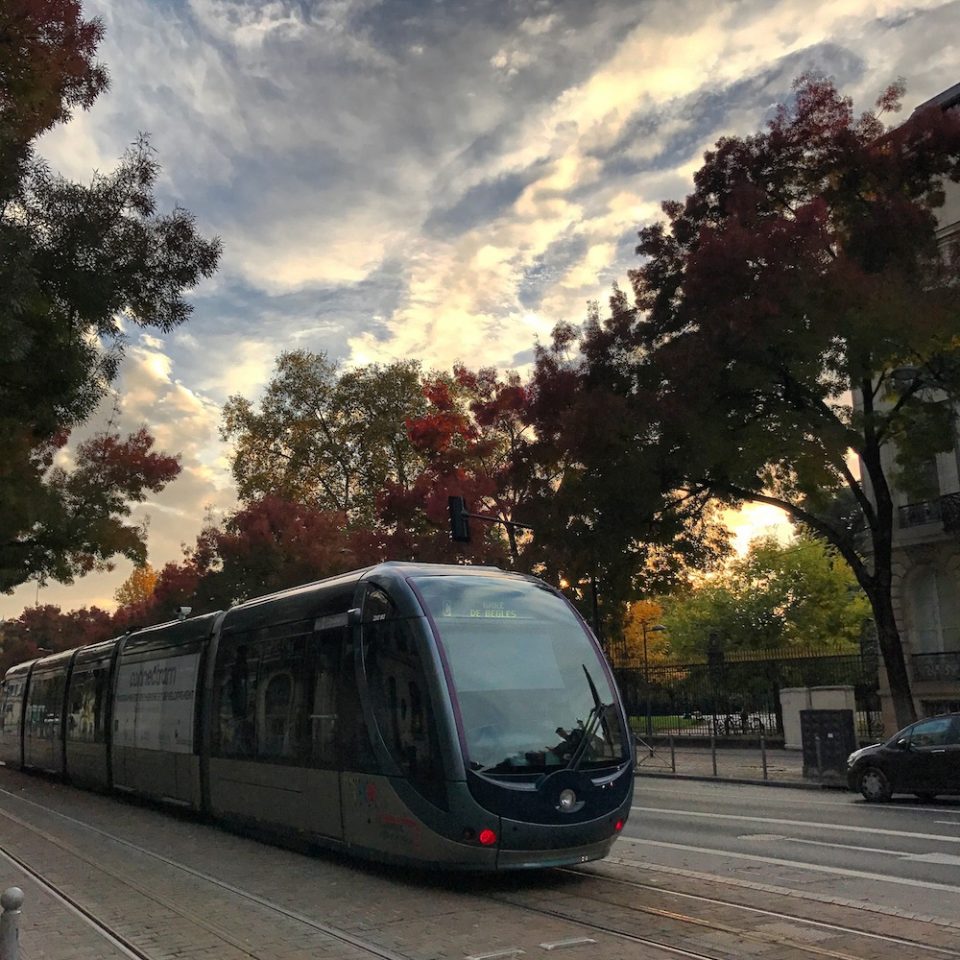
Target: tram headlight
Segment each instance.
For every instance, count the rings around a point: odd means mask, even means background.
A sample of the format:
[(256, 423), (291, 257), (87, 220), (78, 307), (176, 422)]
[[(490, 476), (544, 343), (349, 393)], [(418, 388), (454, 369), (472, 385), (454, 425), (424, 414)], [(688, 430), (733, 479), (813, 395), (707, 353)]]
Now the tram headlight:
[(568, 813), (573, 811), (577, 803), (577, 797), (575, 791), (569, 788), (565, 788), (560, 792), (558, 800), (558, 807), (561, 812)]

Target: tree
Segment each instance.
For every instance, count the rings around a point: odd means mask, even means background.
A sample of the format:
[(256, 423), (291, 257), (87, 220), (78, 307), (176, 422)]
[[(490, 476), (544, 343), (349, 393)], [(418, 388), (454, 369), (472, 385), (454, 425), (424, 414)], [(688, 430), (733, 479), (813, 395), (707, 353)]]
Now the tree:
[(99, 433), (77, 446), (72, 470), (54, 464), (54, 455), (67, 438), (62, 434), (35, 448), (30, 455), (36, 483), (23, 485), (14, 482), (13, 471), (0, 466), (0, 480), (7, 480), (7, 497), (0, 508), (0, 590), (7, 591), (33, 577), (42, 583), (47, 577), (66, 583), (93, 570), (109, 569), (110, 558), (119, 553), (139, 564), (146, 559), (145, 527), (128, 523), (132, 503), (143, 502), (148, 492), (158, 492), (181, 472), (179, 458), (152, 451), (154, 440), (145, 427), (125, 438), (114, 432)]
[(652, 628), (663, 627), (664, 606), (656, 600), (642, 599), (629, 604), (626, 615), (623, 633), (623, 643), (614, 659), (618, 666), (630, 664), (640, 664), (645, 667), (668, 662), (671, 652), (671, 646), (666, 631)]
[(148, 562), (136, 566), (129, 576), (114, 594), (114, 598), (120, 607), (143, 603), (152, 597), (158, 581), (158, 574)]
[(385, 366), (372, 365), (343, 373), (324, 355), (301, 350), (281, 354), (259, 407), (239, 395), (231, 397), (224, 408), (221, 436), (235, 445), (232, 468), (243, 502), (271, 496), (346, 516), (352, 525), (370, 523), (374, 517), (376, 496), (388, 482), (405, 489), (411, 484), (418, 459), (409, 441), (404, 422), (424, 409), (417, 362), (397, 362)]
[[(95, 513), (89, 523), (72, 500), (84, 478), (70, 479), (66, 468), (53, 469), (54, 459), (74, 428), (90, 418), (117, 373), (123, 354), (124, 324), (169, 331), (186, 320), (192, 310), (183, 293), (215, 270), (220, 255), (220, 241), (200, 238), (190, 214), (179, 208), (164, 216), (157, 213), (153, 191), (159, 168), (147, 141), (140, 137), (114, 172), (94, 175), (90, 185), (71, 183), (53, 173), (34, 153), (34, 138), (55, 124), (65, 121), (75, 107), (88, 108), (106, 86), (106, 71), (92, 59), (103, 30), (99, 21), (83, 21), (75, 0), (9, 0), (0, 11), (0, 291), (0, 340), (4, 345), (0, 363), (0, 588), (6, 591), (29, 577), (72, 577), (86, 568), (75, 556), (103, 558), (115, 552), (142, 553), (106, 514)], [(142, 444), (113, 436), (111, 456), (128, 451), (136, 458)], [(104, 502), (123, 502), (123, 483), (105, 492)]]
[(366, 558), (356, 555), (342, 515), (274, 497), (248, 502), (230, 519), (222, 530), (207, 531), (207, 545), (211, 554), (208, 571), (198, 585), (198, 603), (219, 607), (313, 581), (365, 565)]
[(110, 614), (96, 607), (82, 609), (63, 613), (59, 607), (54, 605), (42, 605), (25, 609), (18, 618), (3, 623), (3, 645), (0, 651), (0, 678), (12, 666), (23, 661), (103, 640), (114, 634)]
[[(526, 523), (525, 512), (530, 509), (538, 471), (529, 413), (529, 391), (516, 373), (502, 377), (492, 367), (473, 371), (458, 363), (450, 374), (433, 373), (422, 382), (425, 408), (421, 416), (408, 419), (406, 425), (411, 444), (421, 458), (421, 470), (408, 492), (388, 488), (380, 518), (397, 529), (422, 526), (422, 539), (435, 539), (444, 559), (469, 557), (472, 561), (526, 567), (523, 555), (530, 544), (529, 535), (519, 535), (514, 523)], [(452, 547), (449, 537), (447, 498), (451, 495), (465, 496), (469, 510), (499, 522), (472, 521), (470, 547)]]
[[(535, 570), (566, 589), (585, 617), (602, 632), (608, 651), (619, 648), (628, 604), (640, 597), (665, 592), (687, 583), (692, 571), (709, 570), (729, 553), (729, 536), (717, 511), (703, 492), (675, 491), (664, 500), (660, 472), (639, 453), (651, 441), (644, 433), (629, 382), (608, 359), (616, 347), (612, 340), (636, 315), (621, 291), (615, 290), (611, 300), (611, 318), (604, 326), (597, 306), (591, 306), (584, 336), (568, 323), (557, 326), (551, 345), (539, 348), (531, 388), (531, 418), (537, 441), (537, 459), (549, 466), (534, 496), (529, 515), (538, 532), (534, 546)], [(583, 351), (578, 358), (572, 349), (579, 343)]]
[(80, 0), (6, 0), (0, 11), (0, 198), (6, 198), (17, 183), (22, 167), (29, 155), (31, 141), (54, 125), (68, 120), (74, 107), (88, 108), (107, 86), (108, 78), (105, 68), (93, 60), (103, 34), (103, 25), (99, 19), (82, 21)]
[[(663, 204), (667, 221), (641, 229), (638, 250), (646, 259), (631, 275), (636, 304), (621, 299), (609, 318), (586, 324), (578, 373), (583, 390), (616, 395), (628, 420), (637, 471), (656, 472), (662, 489), (737, 505), (749, 500), (781, 507), (793, 521), (831, 544), (849, 565), (871, 604), (898, 725), (909, 723), (915, 713), (891, 598), (893, 511), (889, 463), (895, 459), (901, 467), (951, 447), (950, 406), (941, 401), (960, 395), (960, 259), (937, 250), (935, 208), (943, 202), (943, 180), (960, 181), (960, 117), (935, 108), (916, 114), (896, 129), (885, 129), (878, 115), (898, 107), (903, 88), (891, 86), (878, 101), (878, 113), (855, 117), (850, 103), (826, 80), (807, 76), (796, 82), (794, 102), (779, 109), (765, 131), (750, 137), (723, 137), (707, 155), (686, 201)], [(850, 463), (851, 451), (862, 463), (862, 478)], [(835, 499), (846, 490), (842, 509)]]
[(675, 656), (706, 656), (711, 632), (717, 635), (726, 650), (765, 650), (788, 647), (830, 649), (839, 652), (857, 651), (871, 608), (847, 563), (821, 539), (804, 533), (785, 545), (772, 537), (756, 539), (745, 555), (730, 562), (722, 574), (701, 582), (689, 590), (664, 599), (662, 621), (669, 630), (670, 648)]

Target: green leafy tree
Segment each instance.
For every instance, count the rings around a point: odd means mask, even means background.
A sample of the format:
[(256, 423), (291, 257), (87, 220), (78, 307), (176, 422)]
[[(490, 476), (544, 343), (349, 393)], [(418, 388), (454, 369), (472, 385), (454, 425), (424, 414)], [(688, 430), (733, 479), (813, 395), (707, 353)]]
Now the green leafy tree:
[(723, 573), (699, 583), (691, 589), (665, 599), (661, 622), (667, 627), (673, 656), (707, 655), (709, 634), (716, 633), (727, 650), (750, 649), (758, 650), (791, 647), (829, 649), (839, 652), (856, 651), (871, 608), (848, 565), (834, 550), (814, 535), (801, 535), (785, 545), (772, 537), (755, 540), (745, 555), (730, 562)]
[[(144, 459), (144, 436), (105, 435), (77, 454), (75, 472), (53, 463), (73, 429), (91, 416), (116, 375), (123, 353), (122, 324), (168, 331), (186, 320), (192, 310), (182, 293), (215, 270), (220, 251), (219, 241), (200, 238), (187, 210), (158, 215), (153, 192), (159, 167), (145, 138), (129, 149), (114, 172), (95, 174), (89, 185), (75, 184), (55, 174), (34, 152), (35, 137), (69, 117), (73, 109), (89, 107), (106, 86), (106, 71), (93, 60), (103, 25), (81, 19), (80, 4), (71, 0), (9, 0), (0, 9), (0, 340), (5, 347), (0, 354), (0, 590), (8, 590), (30, 577), (69, 579), (118, 552), (143, 559), (142, 532), (119, 521), (127, 503), (148, 490), (158, 490), (176, 474)], [(128, 454), (135, 460), (121, 470), (117, 456)], [(90, 487), (91, 479), (111, 486)]]
[[(582, 331), (582, 360), (575, 370), (584, 393), (618, 397), (635, 476), (657, 474), (662, 489), (737, 505), (750, 500), (781, 507), (793, 521), (830, 543), (850, 566), (871, 605), (898, 724), (906, 724), (916, 715), (891, 598), (893, 518), (890, 461), (906, 466), (950, 448), (955, 437), (945, 399), (960, 396), (960, 259), (938, 249), (935, 210), (944, 201), (943, 182), (960, 180), (960, 116), (933, 107), (888, 130), (878, 116), (898, 107), (902, 89), (893, 86), (878, 100), (878, 113), (859, 117), (829, 81), (807, 76), (797, 82), (794, 101), (777, 112), (765, 131), (752, 136), (723, 138), (705, 157), (687, 201), (663, 204), (667, 220), (641, 230), (638, 250), (646, 261), (631, 274), (636, 303), (617, 293), (610, 318), (593, 318)], [(624, 522), (624, 539), (637, 529), (629, 513)], [(851, 468), (850, 452), (861, 460), (862, 477)], [(590, 462), (591, 470), (605, 472), (603, 462)]]
[(376, 513), (376, 497), (389, 481), (406, 490), (417, 472), (420, 460), (409, 441), (405, 421), (420, 414), (424, 406), (417, 363), (398, 362), (383, 366), (373, 365), (343, 372), (323, 354), (295, 351), (282, 354), (259, 406), (240, 396), (232, 396), (224, 408), (221, 435), (235, 445), (232, 468), (241, 501), (251, 501), (268, 495), (346, 516), (353, 525), (371, 524)]

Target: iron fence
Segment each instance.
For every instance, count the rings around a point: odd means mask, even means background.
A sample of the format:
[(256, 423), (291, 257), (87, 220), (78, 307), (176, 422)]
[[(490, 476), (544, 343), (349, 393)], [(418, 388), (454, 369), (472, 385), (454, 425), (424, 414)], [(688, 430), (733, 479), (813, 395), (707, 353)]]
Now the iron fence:
[(662, 663), (614, 668), (634, 731), (641, 736), (713, 737), (739, 742), (763, 735), (773, 741), (784, 734), (779, 692), (786, 687), (853, 686), (856, 704), (855, 717), (858, 736), (867, 739), (882, 735), (876, 659), (862, 654), (829, 654), (792, 651), (772, 655), (754, 651), (725, 656), (721, 662)]

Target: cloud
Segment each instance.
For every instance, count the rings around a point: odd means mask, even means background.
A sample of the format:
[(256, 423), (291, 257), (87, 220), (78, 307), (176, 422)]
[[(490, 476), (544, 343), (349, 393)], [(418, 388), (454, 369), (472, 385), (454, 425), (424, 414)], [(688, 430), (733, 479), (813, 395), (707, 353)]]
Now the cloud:
[(706, 7), (700, 0), (511, 1), (502, 3), (435, 3), (422, 0), (135, 0), (87, 0), (85, 13), (103, 16), (108, 31), (101, 55), (112, 71), (112, 87), (91, 110), (44, 138), (41, 146), (55, 168), (84, 181), (94, 168), (108, 169), (139, 130), (149, 131), (163, 169), (158, 195), (162, 210), (179, 203), (196, 213), (201, 231), (223, 236), (225, 259), (217, 276), (194, 291), (191, 322), (168, 336), (135, 335), (121, 383), (126, 418), (143, 417), (170, 448), (184, 451), (184, 475), (155, 504), (150, 548), (173, 550), (208, 493), (211, 502), (226, 503), (230, 484), (216, 427), (222, 403), (234, 392), (257, 398), (283, 349), (317, 349), (346, 364), (416, 357), (429, 367), (529, 364), (534, 340), (545, 338), (556, 320), (580, 320), (587, 300), (604, 299), (635, 263), (636, 230), (659, 216), (659, 201), (685, 195), (703, 152), (722, 134), (747, 134), (763, 124), (798, 73), (812, 68), (833, 74), (862, 110), (897, 75), (908, 78), (908, 107), (943, 90), (954, 80), (960, 0), (739, 0)]

